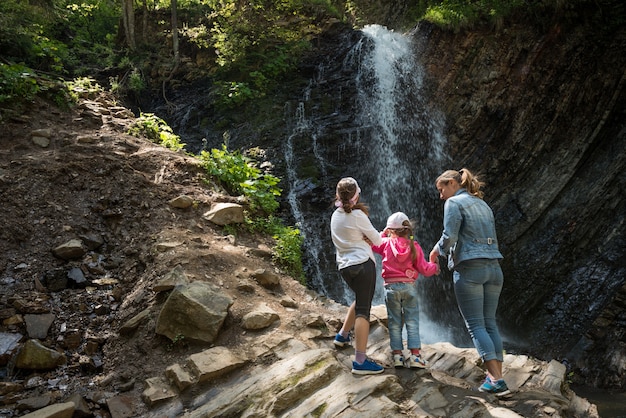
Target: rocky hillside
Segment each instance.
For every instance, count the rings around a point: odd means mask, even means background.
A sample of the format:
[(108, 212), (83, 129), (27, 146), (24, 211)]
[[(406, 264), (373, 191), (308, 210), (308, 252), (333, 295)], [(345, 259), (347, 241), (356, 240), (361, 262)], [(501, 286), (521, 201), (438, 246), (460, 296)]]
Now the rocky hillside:
[[(104, 95), (85, 99), (69, 113), (39, 101), (22, 110), (6, 110), (2, 113), (0, 149), (0, 203), (3, 216), (0, 275), (0, 374), (0, 417), (57, 417), (292, 416), (526, 416), (597, 416), (596, 408), (567, 389), (565, 366), (557, 362), (546, 363), (522, 356), (507, 356), (505, 374), (516, 394), (504, 400), (474, 391), (484, 374), (473, 349), (460, 349), (444, 343), (423, 347), (431, 369), (416, 371), (390, 368), (384, 309), (374, 309), (370, 355), (388, 367), (383, 375), (358, 378), (350, 374), (351, 348), (337, 352), (331, 342), (346, 309), (309, 291), (271, 265), (272, 239), (240, 232), (235, 236), (224, 234), (222, 227), (202, 217), (218, 202), (236, 201), (208, 182), (194, 159), (125, 133), (134, 115)], [(172, 334), (158, 330), (161, 321), (192, 323), (220, 298), (228, 301), (217, 335), (207, 340), (186, 331)], [(192, 305), (193, 298), (181, 301), (184, 312), (160, 318), (176, 289), (207, 285), (214, 291), (212, 301)]]

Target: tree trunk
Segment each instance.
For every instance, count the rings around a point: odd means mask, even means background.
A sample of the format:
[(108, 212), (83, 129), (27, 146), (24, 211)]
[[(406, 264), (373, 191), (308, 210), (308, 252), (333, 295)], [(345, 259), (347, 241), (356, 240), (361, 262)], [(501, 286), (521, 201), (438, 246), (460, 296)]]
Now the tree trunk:
[(148, 9), (147, 0), (143, 0), (143, 6), (142, 27), (142, 37), (141, 41), (145, 43), (147, 42), (147, 36), (148, 30), (147, 32), (148, 18)]
[(135, 34), (134, 4), (134, 0), (122, 0), (122, 17), (124, 28), (126, 41), (127, 45), (132, 52), (136, 49)]
[(179, 44), (177, 24), (177, 0), (171, 0), (171, 14), (172, 36), (172, 44), (175, 62), (178, 64), (180, 58), (179, 55)]

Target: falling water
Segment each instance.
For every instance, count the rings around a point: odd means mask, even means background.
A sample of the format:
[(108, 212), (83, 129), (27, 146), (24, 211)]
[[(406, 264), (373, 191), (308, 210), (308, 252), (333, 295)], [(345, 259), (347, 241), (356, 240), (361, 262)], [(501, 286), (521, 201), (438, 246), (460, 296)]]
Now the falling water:
[[(330, 205), (336, 183), (342, 176), (354, 176), (361, 184), (363, 200), (370, 206), (370, 217), (376, 229), (383, 230), (388, 215), (397, 211), (404, 211), (415, 223), (415, 236), (427, 256), (440, 234), (442, 206), (434, 186), (434, 180), (447, 163), (442, 117), (427, 106), (423, 93), (423, 71), (410, 38), (377, 25), (364, 27), (361, 37), (344, 56), (339, 73), (352, 75), (348, 84), (341, 78), (332, 78), (326, 68), (320, 66), (317, 78), (311, 81), (291, 117), (292, 123), (284, 152), (287, 163), (289, 190), (288, 198), (293, 215), (305, 238), (305, 267), (310, 287), (340, 302), (348, 304), (354, 299), (337, 272), (329, 229), (329, 220), (333, 209)], [(430, 320), (431, 316), (452, 324), (445, 316), (459, 317), (448, 283), (438, 278), (420, 278), (423, 314), (421, 318), (424, 340), (452, 339)], [(311, 196), (318, 192), (326, 192), (326, 204), (310, 205)], [(374, 303), (384, 303), (382, 280), (379, 274)], [(315, 180), (300, 171), (303, 165), (316, 166)], [(330, 94), (333, 98), (330, 105), (319, 104)], [(440, 312), (442, 301), (448, 312)], [(353, 113), (347, 116), (346, 109)]]

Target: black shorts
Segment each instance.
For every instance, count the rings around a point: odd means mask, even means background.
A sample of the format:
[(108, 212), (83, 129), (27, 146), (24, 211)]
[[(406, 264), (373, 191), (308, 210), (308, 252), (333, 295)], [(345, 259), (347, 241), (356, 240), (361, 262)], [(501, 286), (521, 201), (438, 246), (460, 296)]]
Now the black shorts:
[(373, 260), (369, 259), (361, 264), (350, 266), (340, 270), (340, 274), (349, 287), (355, 292), (355, 305), (356, 317), (363, 317), (369, 320), (371, 305), (375, 291), (376, 279), (376, 268)]

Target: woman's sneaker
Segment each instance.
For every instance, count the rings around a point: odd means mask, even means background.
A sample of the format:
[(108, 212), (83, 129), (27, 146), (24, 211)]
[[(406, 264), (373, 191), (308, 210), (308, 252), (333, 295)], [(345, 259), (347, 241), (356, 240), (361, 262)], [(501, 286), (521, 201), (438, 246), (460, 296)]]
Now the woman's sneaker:
[(408, 361), (408, 365), (409, 367), (414, 369), (419, 368), (426, 368), (426, 362), (420, 355), (412, 354), (411, 355)]
[(352, 374), (363, 375), (378, 374), (383, 372), (384, 368), (373, 361), (367, 358), (362, 364), (360, 364), (353, 360)]
[(405, 360), (402, 354), (393, 354), (393, 363), (395, 368), (401, 368), (405, 367)]
[(350, 335), (346, 336), (348, 337), (343, 337), (339, 332), (335, 337), (334, 341), (334, 345), (339, 348), (343, 348), (348, 345), (350, 345), (351, 341)]
[(479, 392), (491, 393), (498, 397), (507, 395), (511, 393), (511, 392), (503, 379), (498, 380), (493, 382), (488, 376), (484, 382), (479, 388)]

